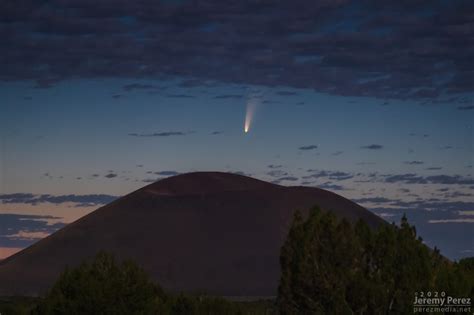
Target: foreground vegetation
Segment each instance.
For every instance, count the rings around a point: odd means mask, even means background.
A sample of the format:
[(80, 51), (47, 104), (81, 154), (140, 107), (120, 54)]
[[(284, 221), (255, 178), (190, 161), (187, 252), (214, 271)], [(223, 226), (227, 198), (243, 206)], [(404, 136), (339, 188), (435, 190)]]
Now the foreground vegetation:
[(438, 250), (427, 248), (417, 236), (415, 228), (409, 225), (406, 218), (402, 219), (400, 227), (393, 225), (385, 225), (376, 230), (370, 229), (363, 221), (353, 224), (337, 219), (331, 212), (323, 212), (314, 207), (306, 220), (297, 212), (285, 243), (281, 251), (281, 276), (277, 301), (233, 302), (222, 298), (193, 295), (175, 295), (167, 293), (158, 285), (152, 282), (146, 273), (132, 261), (117, 262), (112, 255), (103, 252), (98, 254), (92, 262), (82, 264), (77, 268), (65, 270), (44, 298), (18, 298), (0, 299), (0, 311), (1, 315), (20, 314), (128, 314), (256, 314), (412, 314), (414, 297), (417, 292), (441, 291), (455, 297), (474, 297), (474, 259), (470, 258), (453, 263), (441, 256)]
[(432, 250), (423, 244), (421, 238), (417, 238), (415, 227), (410, 226), (405, 216), (401, 220), (400, 228), (395, 225), (384, 225), (375, 230), (369, 228), (365, 222), (361, 221), (353, 225), (344, 220), (339, 220), (330, 212), (321, 212), (318, 208), (314, 208), (305, 221), (297, 211), (288, 236), (281, 252), (281, 276), (278, 301), (278, 307), (281, 314), (413, 314), (415, 294), (420, 296), (429, 292), (444, 292), (449, 296), (474, 298), (474, 258), (464, 259), (457, 263), (451, 262), (442, 256), (436, 248)]
[(45, 298), (13, 298), (0, 300), (0, 314), (4, 315), (17, 314), (60, 314), (75, 315), (92, 314), (110, 315), (167, 314), (171, 315), (230, 314), (256, 314), (275, 314), (274, 302), (270, 301), (242, 302), (233, 302), (222, 298), (198, 295), (170, 294), (165, 293), (160, 286), (152, 282), (144, 270), (132, 261), (117, 262), (111, 254), (100, 252), (90, 264), (86, 262), (73, 269), (67, 269), (63, 272)]

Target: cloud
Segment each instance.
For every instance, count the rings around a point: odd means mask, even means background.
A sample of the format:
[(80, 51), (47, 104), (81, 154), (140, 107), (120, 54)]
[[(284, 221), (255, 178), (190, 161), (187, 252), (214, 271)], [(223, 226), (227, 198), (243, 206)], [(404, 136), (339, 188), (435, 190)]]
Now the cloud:
[(282, 103), (280, 101), (270, 100), (265, 100), (261, 102), (263, 103), (261, 104), (278, 104)]
[(324, 171), (326, 170), (319, 171), (310, 169), (306, 171), (313, 174), (311, 174), (303, 177), (305, 179), (316, 178), (314, 179), (321, 178), (327, 178), (331, 180), (341, 181), (344, 180), (350, 179), (354, 177), (354, 175), (350, 173), (339, 171)]
[(380, 213), (375, 213), (379, 216), (383, 218), (390, 218), (395, 216), (396, 215), (392, 213), (382, 212), (378, 212)]
[(242, 99), (243, 97), (242, 95), (228, 94), (224, 95), (218, 95), (213, 98), (217, 99)]
[(453, 192), (450, 193), (446, 194), (445, 195), (445, 196), (451, 198), (466, 197), (470, 197), (474, 196), (470, 193), (465, 193), (457, 191)]
[(154, 172), (154, 174), (161, 176), (175, 176), (180, 174), (179, 172), (175, 171), (161, 171), (157, 172)]
[(337, 151), (331, 154), (333, 156), (338, 156), (344, 153), (343, 151)]
[(223, 134), (223, 131), (214, 131), (210, 133), (212, 134), (210, 135), (219, 135)]
[(318, 146), (316, 145), (309, 145), (307, 146), (302, 146), (297, 149), (305, 151), (314, 150), (318, 148)]
[(111, 173), (104, 175), (104, 177), (109, 178), (109, 179), (117, 177), (118, 175), (114, 173)]
[(385, 178), (385, 182), (390, 183), (395, 183), (399, 182), (411, 184), (425, 184), (429, 182), (424, 178), (424, 177), (409, 173), (410, 174), (390, 175)]
[(474, 105), (470, 105), (466, 106), (460, 106), (456, 108), (459, 110), (465, 111), (468, 110), (474, 110)]
[(174, 131), (166, 131), (168, 132), (149, 133), (150, 134), (142, 133), (130, 133), (127, 135), (134, 137), (163, 137), (178, 136), (182, 136), (187, 135), (192, 133), (193, 132)]
[(383, 197), (374, 197), (372, 198), (366, 198), (352, 199), (354, 202), (359, 203), (374, 203), (378, 204), (393, 203), (394, 201), (394, 200)]
[(423, 237), (424, 242), (429, 246), (433, 248), (435, 246), (441, 249), (443, 255), (452, 259), (459, 259), (467, 256), (470, 254), (461, 252), (467, 248), (472, 248), (472, 222), (466, 222), (462, 219), (473, 219), (468, 217), (459, 215), (459, 211), (465, 211), (462, 209), (473, 209), (474, 203), (460, 203), (424, 200), (406, 203), (399, 207), (386, 203), (379, 206), (368, 208), (377, 215), (387, 214), (384, 218), (399, 223), (403, 214), (406, 214), (410, 223), (416, 226), (417, 234)]
[(0, 214), (0, 247), (25, 247), (65, 226), (67, 224), (60, 222), (61, 218), (47, 215), (34, 215), (12, 214)]
[(322, 184), (317, 186), (317, 187), (322, 189), (333, 190), (339, 191), (341, 190), (345, 190), (345, 188), (343, 186), (334, 184), (326, 183)]
[(268, 175), (272, 177), (281, 177), (286, 176), (289, 174), (286, 172), (281, 170), (275, 169), (277, 170), (273, 170), (266, 173)]
[(214, 87), (217, 85), (216, 82), (215, 82), (208, 80), (203, 80), (194, 78), (192, 79), (186, 79), (182, 81), (178, 84), (178, 86), (184, 88), (203, 87)]
[(404, 164), (411, 165), (420, 165), (425, 163), (423, 161), (419, 161), (413, 160), (415, 161), (407, 161), (403, 162)]
[(426, 179), (429, 182), (435, 184), (445, 184), (452, 185), (450, 184), (467, 185), (473, 185), (474, 183), (474, 179), (460, 176), (461, 175), (456, 175), (452, 176), (448, 175), (435, 175), (433, 176), (427, 176)]
[(440, 170), (444, 168), (441, 167), (427, 167), (429, 168), (425, 168), (425, 170)]
[(109, 203), (113, 201), (119, 197), (116, 196), (101, 194), (77, 195), (74, 194), (64, 195), (51, 195), (47, 194), (37, 195), (29, 193), (16, 193), (12, 194), (0, 194), (0, 202), (6, 204), (15, 203), (36, 205), (40, 203), (48, 203), (59, 204), (72, 202), (82, 206), (90, 206), (101, 205)]
[[(221, 1), (209, 0), (203, 5), (196, 5), (188, 1), (127, 1), (115, 6), (110, 0), (88, 1), (50, 1), (46, 6), (42, 1), (27, 1), (17, 6), (2, 6), (0, 16), (3, 45), (1, 80), (35, 80), (38, 87), (47, 88), (63, 80), (75, 78), (108, 78), (112, 77), (150, 79), (162, 79), (167, 76), (188, 78), (181, 85), (195, 86), (204, 82), (223, 82), (312, 89), (320, 92), (346, 96), (369, 96), (387, 99), (435, 100), (445, 95), (459, 95), (473, 91), (472, 42), (471, 13), (474, 9), (473, 1), (409, 1), (387, 0), (382, 7), (378, 1), (316, 1), (307, 3), (284, 0), (276, 2), (260, 1), (239, 1), (230, 6)], [(73, 53), (65, 54), (59, 47), (67, 47)]]
[(133, 84), (128, 84), (123, 86), (122, 89), (125, 91), (130, 92), (134, 90), (145, 90), (154, 89), (158, 88), (154, 85), (148, 84), (135, 83), (131, 83)]
[(232, 171), (228, 172), (230, 173), (243, 176), (251, 177), (253, 175), (250, 173), (246, 173), (242, 171)]
[(282, 96), (293, 96), (298, 94), (296, 92), (288, 91), (277, 91), (276, 94)]
[(266, 166), (269, 168), (272, 169), (278, 169), (284, 167), (281, 165), (277, 165), (271, 164)]
[(361, 146), (362, 149), (377, 150), (379, 150), (383, 148), (383, 146), (378, 144), (370, 144), (372, 145)]
[(361, 166), (366, 165), (374, 165), (377, 163), (373, 162), (359, 162), (355, 164), (358, 165), (363, 165)]
[(451, 212), (457, 216), (460, 211), (471, 211), (474, 206), (474, 202), (458, 201), (451, 201), (448, 199), (441, 199), (435, 198), (423, 199), (419, 199), (412, 201), (404, 201), (399, 199), (395, 199), (381, 198), (375, 197), (377, 198), (360, 199), (356, 199), (353, 201), (363, 203), (363, 201), (373, 203), (377, 206), (389, 206), (393, 208), (398, 208), (403, 210), (412, 212), (420, 210), (427, 211), (439, 211), (443, 213)]
[(195, 98), (195, 96), (187, 94), (167, 94), (166, 97), (173, 98)]
[(36, 80), (36, 83), (34, 87), (36, 89), (48, 89), (53, 87), (59, 80), (60, 79), (54, 78), (38, 78), (40, 79)]
[(474, 223), (474, 219), (468, 218), (464, 218), (466, 219), (444, 219), (432, 220), (428, 220), (428, 223), (433, 224), (437, 224), (456, 223)]
[(277, 184), (279, 184), (284, 181), (288, 181), (293, 182), (300, 180), (299, 179), (298, 177), (290, 176), (283, 176), (285, 177), (278, 178), (270, 183)]
[(474, 210), (470, 211), (459, 211), (458, 214), (462, 216), (474, 216)]

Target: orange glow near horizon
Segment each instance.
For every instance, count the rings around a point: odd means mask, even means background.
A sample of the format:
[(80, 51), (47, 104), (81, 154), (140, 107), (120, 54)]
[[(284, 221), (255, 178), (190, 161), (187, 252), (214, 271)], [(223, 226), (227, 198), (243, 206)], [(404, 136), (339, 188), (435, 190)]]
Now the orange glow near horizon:
[(16, 248), (4, 247), (0, 247), (0, 260), (1, 260), (5, 259), (14, 254), (18, 252), (24, 248)]

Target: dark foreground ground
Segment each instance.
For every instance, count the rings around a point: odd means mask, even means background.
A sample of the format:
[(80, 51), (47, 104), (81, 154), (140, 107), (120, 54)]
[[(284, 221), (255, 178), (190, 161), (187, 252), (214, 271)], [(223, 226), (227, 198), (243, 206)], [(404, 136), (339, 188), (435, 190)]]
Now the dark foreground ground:
[[(35, 297), (0, 297), (0, 315), (22, 315), (30, 314), (41, 300), (41, 298)], [(235, 298), (229, 297), (227, 299), (238, 308), (244, 310), (243, 314), (264, 315), (277, 314), (277, 309), (274, 300), (268, 299), (255, 300), (255, 296), (249, 299), (242, 297)]]

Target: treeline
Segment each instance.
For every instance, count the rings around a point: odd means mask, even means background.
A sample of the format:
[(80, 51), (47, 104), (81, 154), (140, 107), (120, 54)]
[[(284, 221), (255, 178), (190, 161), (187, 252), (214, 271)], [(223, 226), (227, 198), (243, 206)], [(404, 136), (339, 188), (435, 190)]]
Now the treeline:
[(278, 299), (278, 308), (281, 314), (412, 314), (416, 294), (420, 296), (427, 293), (442, 292), (457, 297), (471, 297), (471, 302), (474, 294), (474, 259), (470, 258), (454, 263), (441, 256), (439, 250), (428, 248), (416, 234), (416, 229), (408, 223), (407, 219), (404, 215), (399, 226), (386, 224), (381, 226), (376, 230), (370, 229), (366, 223), (361, 221), (354, 225), (344, 220), (339, 220), (330, 212), (323, 212), (314, 207), (305, 221), (298, 211), (281, 252), (281, 276)]
[(109, 253), (101, 252), (95, 258), (92, 263), (83, 263), (77, 268), (64, 271), (47, 296), (39, 302), (37, 306), (33, 308), (31, 314), (37, 315), (56, 314), (66, 314), (70, 315), (89, 314), (131, 315), (138, 314), (188, 315), (253, 314), (271, 314), (274, 309), (273, 303), (259, 302), (234, 302), (218, 297), (179, 294), (179, 295), (168, 294), (158, 285), (151, 281), (146, 272), (131, 261), (119, 263)]
[(165, 292), (159, 285), (155, 284), (143, 270), (131, 261), (117, 262), (112, 255), (103, 252), (98, 254), (92, 262), (86, 262), (73, 269), (66, 269), (45, 297), (34, 299), (18, 298), (0, 301), (0, 314), (71, 314), (112, 314), (116, 315), (151, 314), (175, 315), (226, 314), (412, 314), (415, 295), (430, 292), (445, 293), (455, 297), (471, 297), (471, 302), (474, 295), (474, 258), (464, 259), (458, 262), (452, 262), (442, 256), (438, 250), (428, 248), (416, 234), (416, 229), (403, 217), (400, 226), (385, 224), (375, 230), (370, 228), (363, 221), (353, 224), (337, 218), (330, 212), (323, 212), (314, 207), (305, 220), (300, 212), (296, 213), (286, 241), (281, 250), (281, 276), (277, 301), (235, 302), (221, 298), (195, 295), (176, 295)]

